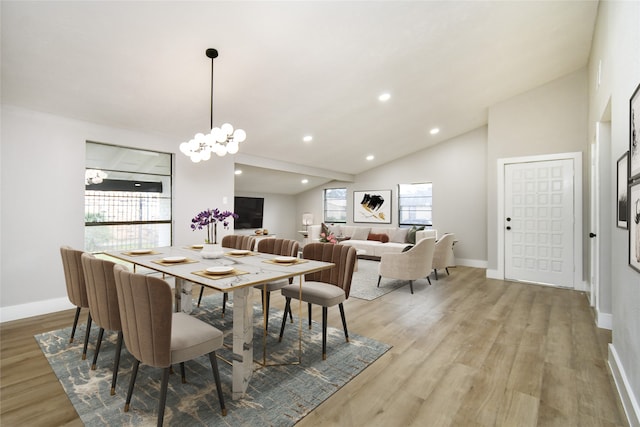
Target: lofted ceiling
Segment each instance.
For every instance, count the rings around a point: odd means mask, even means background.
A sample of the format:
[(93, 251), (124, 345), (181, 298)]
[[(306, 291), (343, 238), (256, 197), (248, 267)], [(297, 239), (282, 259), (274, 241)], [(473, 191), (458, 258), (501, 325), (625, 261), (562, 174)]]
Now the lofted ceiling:
[[(246, 171), (236, 179), (236, 190), (294, 194), (335, 178), (333, 172), (352, 176), (487, 124), (487, 111), (490, 106), (586, 66), (598, 7), (597, 1), (226, 1), (1, 1), (2, 34), (2, 103), (117, 127), (162, 135), (176, 140), (176, 152), (180, 143), (209, 128), (210, 62), (204, 50), (216, 47), (214, 124), (229, 122), (246, 130), (248, 137), (239, 150), (249, 162), (238, 166)], [(261, 165), (254, 159), (278, 160), (297, 167), (275, 168)], [(378, 95), (385, 92), (392, 95), (387, 102), (379, 102)], [(314, 136), (309, 144), (302, 141), (304, 135)], [(441, 128), (436, 136), (428, 132), (435, 127)], [(312, 181), (300, 186), (303, 176)]]

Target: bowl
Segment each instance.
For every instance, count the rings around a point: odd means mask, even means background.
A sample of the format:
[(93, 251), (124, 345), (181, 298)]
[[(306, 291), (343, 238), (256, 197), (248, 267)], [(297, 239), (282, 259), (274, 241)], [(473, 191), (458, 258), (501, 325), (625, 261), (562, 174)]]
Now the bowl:
[(274, 258), (274, 261), (280, 263), (291, 263), (295, 262), (297, 258), (292, 256), (281, 256)]
[(229, 266), (217, 266), (215, 267), (210, 267), (205, 270), (206, 274), (216, 275), (220, 275), (227, 274), (233, 271), (234, 269), (233, 267)]
[(186, 260), (186, 257), (182, 256), (173, 256), (169, 257), (166, 257), (162, 259), (163, 262), (168, 263), (177, 263), (182, 262)]

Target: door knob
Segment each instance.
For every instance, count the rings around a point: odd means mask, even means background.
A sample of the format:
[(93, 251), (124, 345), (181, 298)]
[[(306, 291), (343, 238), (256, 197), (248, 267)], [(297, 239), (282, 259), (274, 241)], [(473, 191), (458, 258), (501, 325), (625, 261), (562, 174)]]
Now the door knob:
[(511, 221), (511, 217), (507, 217), (506, 220), (506, 221), (510, 222)]
[(511, 230), (511, 227), (509, 226), (506, 227), (507, 230)]
[(589, 234), (590, 239), (591, 238), (593, 238), (597, 236), (595, 233), (591, 232)]

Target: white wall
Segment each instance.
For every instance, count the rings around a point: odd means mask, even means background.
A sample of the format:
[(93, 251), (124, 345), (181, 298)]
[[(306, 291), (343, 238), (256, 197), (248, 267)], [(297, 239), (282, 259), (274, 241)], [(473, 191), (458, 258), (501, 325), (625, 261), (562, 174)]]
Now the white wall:
[[(610, 116), (611, 120), (611, 134), (610, 153), (604, 153), (603, 159), (611, 162), (608, 192), (610, 198), (601, 201), (610, 218), (615, 218), (616, 169), (613, 164), (629, 147), (629, 100), (640, 81), (640, 2), (600, 1), (596, 26), (589, 67), (589, 120), (588, 127), (590, 140), (594, 138), (596, 122)], [(599, 231), (610, 234), (610, 258), (600, 260), (611, 265), (608, 281), (611, 285), (611, 306), (613, 331), (609, 362), (631, 425), (640, 425), (640, 346), (640, 274), (628, 267), (628, 231), (616, 227), (615, 221), (610, 221), (608, 228)], [(599, 69), (601, 76), (598, 84)]]
[(302, 212), (312, 212), (315, 224), (322, 222), (322, 196), (323, 188), (347, 187), (347, 224), (353, 224), (353, 191), (372, 190), (392, 190), (392, 226), (398, 226), (397, 197), (398, 184), (433, 182), (433, 217), (434, 227), (441, 233), (450, 232), (455, 233), (458, 241), (455, 248), (457, 262), (462, 265), (482, 267), (486, 265), (486, 154), (487, 128), (483, 127), (356, 176), (354, 183), (334, 182), (301, 194), (298, 198), (298, 213), (301, 218)]
[(233, 159), (219, 158), (196, 165), (178, 151), (178, 142), (165, 138), (103, 126), (6, 105), (2, 105), (1, 154), (1, 197), (2, 215), (0, 219), (1, 250), (0, 255), (0, 319), (4, 321), (69, 308), (59, 250), (61, 244), (83, 249), (84, 241), (84, 186), (85, 144), (87, 140), (160, 151), (178, 153), (175, 158), (174, 203), (174, 244), (187, 244), (195, 241), (189, 220), (205, 207), (224, 207), (222, 203), (224, 196), (229, 202), (228, 208), (233, 209)]
[[(297, 231), (301, 229), (301, 216), (296, 216), (296, 205), (295, 196), (279, 194), (265, 193), (237, 192), (235, 196), (256, 197), (264, 197), (263, 228), (268, 230), (269, 234), (273, 234), (280, 238), (295, 240), (300, 240), (301, 235)], [(236, 234), (254, 234), (255, 229), (250, 230), (235, 230)]]

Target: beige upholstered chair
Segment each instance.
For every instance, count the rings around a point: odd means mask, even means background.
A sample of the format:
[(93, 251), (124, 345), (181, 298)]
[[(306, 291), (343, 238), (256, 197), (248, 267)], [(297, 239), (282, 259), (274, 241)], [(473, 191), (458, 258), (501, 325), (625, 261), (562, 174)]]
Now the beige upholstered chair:
[[(257, 247), (257, 251), (259, 252), (284, 256), (292, 256), (297, 257), (299, 248), (299, 244), (296, 240), (269, 238), (259, 240)], [(262, 296), (265, 303), (263, 309), (265, 316), (265, 322), (267, 330), (268, 328), (268, 317), (270, 302), (270, 296), (271, 292), (280, 289), (285, 286), (292, 283), (292, 279), (284, 279), (279, 281), (267, 283), (266, 285), (256, 285), (255, 288), (260, 289), (263, 294)], [(264, 293), (266, 290), (266, 296)]]
[[(71, 303), (77, 307), (69, 343), (73, 342), (81, 308), (89, 308), (89, 304), (88, 299), (81, 259), (83, 251), (73, 249), (68, 246), (62, 246), (60, 249), (64, 271), (65, 278), (68, 297)], [(92, 321), (91, 314), (89, 311), (87, 319), (85, 338), (82, 356), (82, 360), (86, 359), (88, 340)]]
[(158, 416), (158, 425), (162, 426), (171, 364), (180, 363), (183, 384), (185, 380), (184, 362), (205, 354), (209, 355), (222, 413), (226, 416), (226, 410), (221, 385), (215, 351), (221, 347), (223, 342), (223, 333), (212, 326), (182, 312), (173, 313), (171, 288), (167, 282), (157, 277), (143, 275), (129, 272), (123, 265), (115, 265), (114, 272), (124, 339), (127, 348), (135, 359), (124, 410), (128, 411), (137, 374), (140, 363), (163, 369)]
[[(248, 250), (253, 251), (255, 247), (256, 240), (254, 236), (244, 235), (227, 235), (222, 238), (221, 247), (242, 250)], [(223, 303), (222, 316), (224, 317), (226, 306), (228, 299), (228, 293), (225, 292), (223, 295)], [(199, 307), (203, 296), (204, 290), (204, 285), (200, 292), (197, 305)]]
[(407, 251), (400, 253), (383, 253), (380, 260), (379, 269), (378, 288), (382, 277), (409, 281), (411, 293), (414, 294), (413, 281), (418, 279), (425, 278), (431, 283), (428, 276), (432, 269), (432, 265), (435, 246), (435, 238), (430, 237), (420, 240), (417, 244)]
[[(305, 280), (302, 286), (302, 301), (308, 303), (309, 325), (311, 329), (311, 308), (313, 303), (322, 306), (322, 328), (323, 336), (322, 349), (323, 361), (326, 357), (327, 313), (327, 307), (338, 305), (340, 310), (346, 340), (348, 343), (348, 334), (343, 303), (349, 296), (353, 273), (356, 260), (356, 249), (351, 246), (327, 243), (313, 243), (305, 245), (303, 252), (303, 258), (320, 261), (331, 262), (336, 265), (331, 269), (305, 275)], [(300, 295), (300, 285), (296, 283), (285, 286), (280, 290), (286, 298), (286, 304), (280, 334), (280, 341), (284, 332), (287, 314), (291, 312), (291, 298), (298, 299)]]
[(445, 269), (448, 276), (449, 274), (448, 267), (455, 265), (453, 247), (456, 235), (448, 233), (442, 236), (435, 244), (435, 248), (432, 267), (435, 275), (436, 280), (438, 280), (438, 269)]
[(95, 370), (103, 336), (105, 329), (109, 331), (116, 331), (118, 334), (115, 352), (112, 378), (111, 395), (115, 395), (115, 390), (123, 338), (117, 294), (113, 270), (115, 263), (107, 260), (97, 258), (88, 253), (84, 253), (81, 258), (87, 290), (90, 311), (93, 320), (100, 328), (91, 369)]

